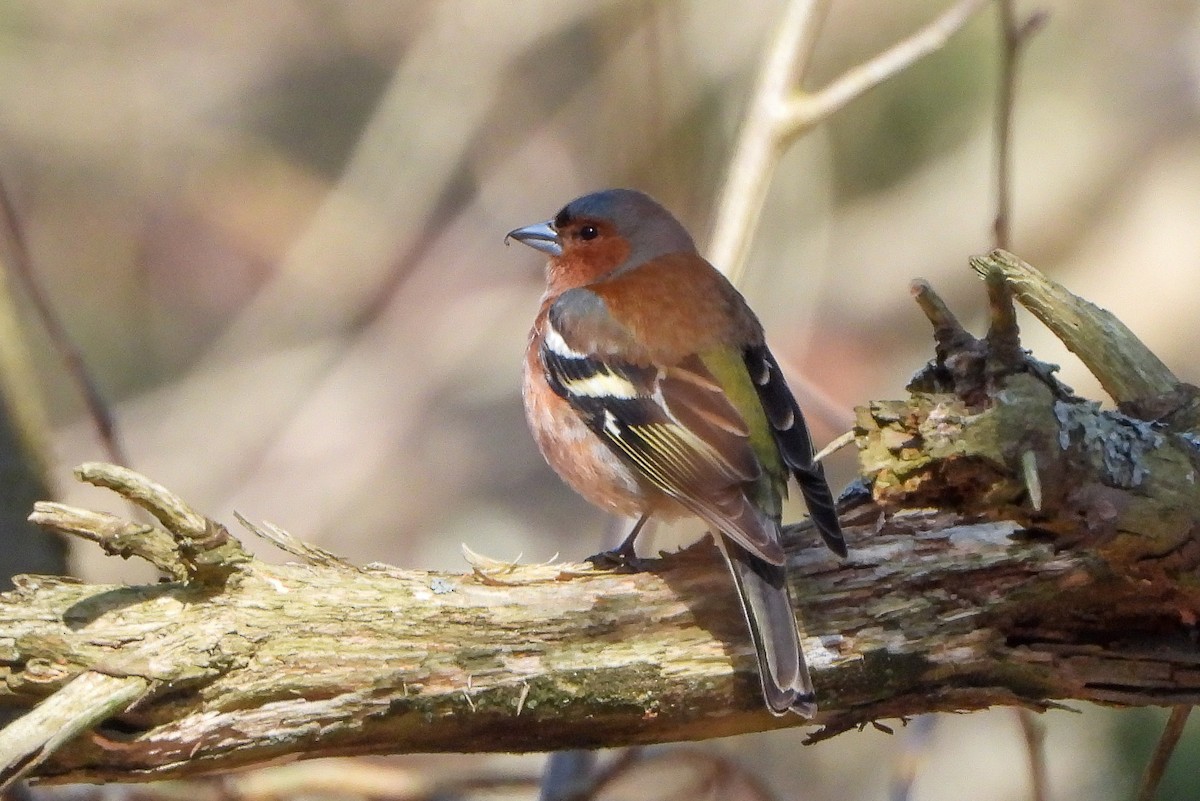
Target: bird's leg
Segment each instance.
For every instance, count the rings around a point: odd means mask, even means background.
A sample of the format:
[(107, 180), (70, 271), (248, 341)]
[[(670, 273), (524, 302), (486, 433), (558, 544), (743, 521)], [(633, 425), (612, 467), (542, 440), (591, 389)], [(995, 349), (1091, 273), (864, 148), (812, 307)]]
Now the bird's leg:
[(635, 542), (642, 529), (650, 518), (650, 514), (643, 514), (635, 523), (630, 532), (618, 547), (614, 549), (611, 553), (617, 555), (626, 560), (636, 560)]
[(643, 514), (636, 522), (630, 532), (616, 548), (599, 553), (590, 557), (586, 561), (593, 563), (597, 568), (622, 569), (636, 572), (642, 569), (644, 561), (636, 555), (635, 542), (639, 534), (650, 518), (650, 514)]

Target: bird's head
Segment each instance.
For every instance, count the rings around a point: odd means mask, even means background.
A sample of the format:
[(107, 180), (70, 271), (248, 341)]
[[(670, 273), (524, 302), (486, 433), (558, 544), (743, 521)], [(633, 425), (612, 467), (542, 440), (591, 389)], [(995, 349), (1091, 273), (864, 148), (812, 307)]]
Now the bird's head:
[(635, 267), (660, 256), (681, 252), (695, 252), (694, 242), (682, 225), (663, 207), (644, 193), (629, 189), (610, 189), (579, 197), (563, 207), (553, 219), (513, 230), (506, 236), (550, 255), (547, 267), (547, 281), (552, 294), (591, 283), (617, 271)]

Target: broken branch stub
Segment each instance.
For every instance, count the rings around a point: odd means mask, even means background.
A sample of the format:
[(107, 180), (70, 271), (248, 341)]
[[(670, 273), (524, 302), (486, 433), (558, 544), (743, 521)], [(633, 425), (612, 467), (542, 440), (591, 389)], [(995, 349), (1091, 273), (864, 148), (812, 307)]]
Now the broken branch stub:
[(117, 465), (89, 461), (76, 468), (75, 474), (78, 479), (113, 491), (149, 512), (175, 540), (178, 556), (178, 566), (182, 568), (189, 582), (220, 583), (230, 576), (240, 565), (250, 559), (249, 555), (223, 525), (197, 512), (171, 491), (130, 469)]
[(1000, 274), (1019, 302), (1053, 332), (1071, 352), (1077, 355), (1117, 404), (1120, 410), (1140, 419), (1160, 421), (1177, 430), (1194, 430), (1200, 422), (1200, 390), (1177, 379), (1173, 372), (1112, 313), (1074, 294), (1013, 254), (1003, 250), (995, 250), (988, 254), (970, 258), (970, 264), (982, 276)]

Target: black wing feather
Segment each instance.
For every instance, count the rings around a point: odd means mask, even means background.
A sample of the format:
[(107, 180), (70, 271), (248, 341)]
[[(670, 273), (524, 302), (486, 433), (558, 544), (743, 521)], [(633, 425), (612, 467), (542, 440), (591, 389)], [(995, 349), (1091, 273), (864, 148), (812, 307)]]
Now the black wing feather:
[(813, 459), (814, 452), (811, 437), (800, 409), (775, 359), (764, 344), (745, 349), (744, 358), (764, 409), (771, 424), (775, 440), (785, 464), (795, 476), (812, 519), (827, 546), (841, 557), (847, 556), (847, 548), (839, 521), (835, 502), (822, 465)]

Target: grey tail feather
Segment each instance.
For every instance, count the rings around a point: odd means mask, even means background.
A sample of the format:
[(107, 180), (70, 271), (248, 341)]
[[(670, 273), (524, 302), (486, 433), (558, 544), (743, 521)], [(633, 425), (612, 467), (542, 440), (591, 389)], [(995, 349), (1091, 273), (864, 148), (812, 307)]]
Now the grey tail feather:
[(781, 565), (772, 565), (751, 553), (723, 534), (719, 539), (721, 549), (731, 570), (756, 652), (763, 695), (768, 709), (777, 716), (791, 711), (809, 719), (816, 712), (815, 693), (801, 648), (796, 618), (786, 580), (786, 568)]

